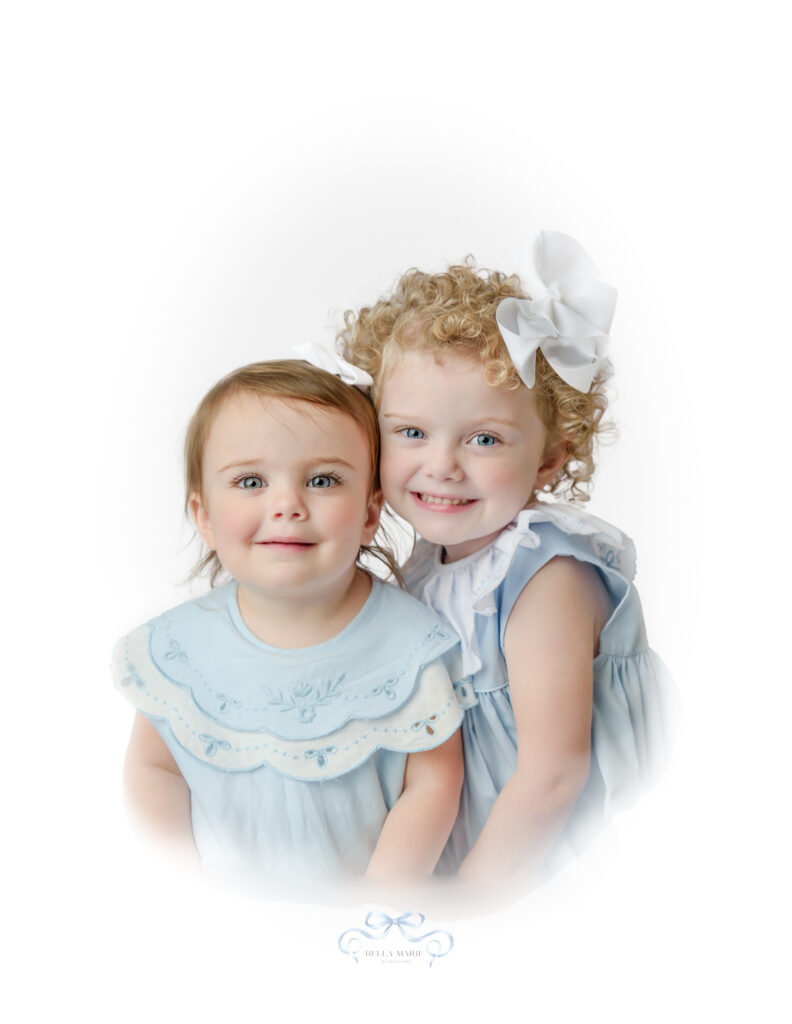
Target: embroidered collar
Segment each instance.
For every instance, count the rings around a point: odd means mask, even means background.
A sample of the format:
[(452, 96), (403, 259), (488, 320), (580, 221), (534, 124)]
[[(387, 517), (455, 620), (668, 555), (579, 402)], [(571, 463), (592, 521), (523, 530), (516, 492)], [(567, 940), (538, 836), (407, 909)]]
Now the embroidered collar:
[(185, 603), (149, 622), (149, 660), (171, 683), (190, 691), (197, 706), (207, 715), (232, 729), (261, 730), (281, 739), (306, 740), (326, 735), (354, 719), (372, 719), (391, 713), (411, 696), (422, 667), (452, 648), (457, 641), (450, 628), (436, 615), (393, 586), (374, 580), (369, 598), (354, 620), (339, 635), (319, 645), (295, 650), (278, 649), (259, 640), (244, 625), (238, 610), (235, 582), (217, 588), (201, 599)]

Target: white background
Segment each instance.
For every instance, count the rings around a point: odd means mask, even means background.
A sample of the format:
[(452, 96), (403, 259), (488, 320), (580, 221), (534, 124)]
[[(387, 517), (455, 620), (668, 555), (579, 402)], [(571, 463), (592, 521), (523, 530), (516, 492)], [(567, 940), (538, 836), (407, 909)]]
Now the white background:
[[(492, 1018), (504, 999), (525, 1020), (785, 1019), (790, 1006), (782, 975), (787, 930), (789, 665), (787, 636), (789, 275), (788, 55), (774, 3), (482, 2), (318, 3), (31, 3), (4, 14), (0, 46), (2, 116), (3, 515), (7, 598), (4, 617), (4, 931), (15, 945), (3, 1000), (16, 1005), (12, 1019), (152, 1020), (313, 1019), (366, 1013), (366, 1019), (431, 1019), (440, 1011)], [(483, 265), (517, 272), (539, 227), (577, 236), (620, 295), (613, 332), (619, 443), (604, 451), (591, 510), (634, 536), (650, 637), (678, 680), (686, 711), (677, 757), (666, 781), (606, 834), (571, 872), (510, 910), (484, 918), (447, 921), (457, 947), (431, 968), (359, 968), (334, 946), (340, 930), (361, 923), (364, 911), (248, 903), (186, 883), (136, 845), (120, 807), (119, 778), (131, 713), (109, 685), (108, 661), (115, 637), (188, 595), (180, 583), (193, 554), (181, 516), (180, 445), (187, 418), (208, 385), (241, 362), (288, 354), (293, 343), (331, 337), (344, 309), (374, 300), (410, 264), (433, 270), (472, 252)]]

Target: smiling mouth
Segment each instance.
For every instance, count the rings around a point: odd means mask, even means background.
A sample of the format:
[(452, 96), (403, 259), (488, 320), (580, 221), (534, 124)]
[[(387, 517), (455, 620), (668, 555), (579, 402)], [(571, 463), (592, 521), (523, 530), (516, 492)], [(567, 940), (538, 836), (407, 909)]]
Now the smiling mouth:
[(301, 540), (294, 538), (275, 538), (256, 542), (257, 546), (284, 547), (299, 547), (304, 548), (313, 547), (314, 543)]
[(420, 492), (411, 492), (417, 500), (423, 504), (432, 505), (440, 507), (451, 507), (456, 508), (468, 506), (475, 503), (478, 499), (474, 499), (447, 497), (438, 496)]

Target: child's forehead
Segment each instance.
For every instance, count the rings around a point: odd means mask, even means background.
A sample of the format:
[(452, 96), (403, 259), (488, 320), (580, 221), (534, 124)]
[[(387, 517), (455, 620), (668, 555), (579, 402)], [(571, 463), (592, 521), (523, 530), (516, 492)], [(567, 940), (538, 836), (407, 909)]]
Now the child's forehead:
[(474, 376), (478, 374), (484, 377), (485, 369), (483, 360), (474, 352), (418, 345), (394, 345), (388, 347), (383, 360), (382, 387), (391, 378), (415, 373), (428, 372), (434, 373), (446, 370), (451, 373), (467, 371)]
[(225, 397), (217, 409), (212, 425), (236, 420), (259, 421), (274, 420), (280, 422), (298, 423), (303, 422), (309, 423), (336, 418), (341, 419), (352, 419), (348, 413), (344, 410), (314, 402), (302, 398), (257, 392), (248, 390), (241, 390)]
[(411, 385), (418, 386), (427, 380), (443, 383), (446, 388), (463, 385), (480, 390), (481, 394), (495, 401), (502, 395), (514, 390), (489, 383), (486, 376), (486, 368), (484, 362), (477, 354), (449, 349), (429, 349), (413, 347), (398, 350), (389, 360), (382, 377), (381, 388), (383, 392), (395, 386), (409, 389)]
[(245, 390), (227, 396), (217, 409), (207, 435), (204, 456), (212, 455), (220, 450), (244, 446), (248, 440), (284, 438), (310, 447), (339, 445), (345, 447), (353, 446), (358, 438), (367, 446), (361, 427), (354, 418), (345, 410), (298, 398), (266, 394)]
[(483, 362), (477, 356), (464, 353), (446, 352), (438, 359), (433, 351), (412, 350), (404, 353), (401, 358), (383, 378), (381, 390), (380, 413), (384, 418), (411, 410), (452, 413), (459, 418), (484, 417), (514, 420), (535, 415), (536, 405), (534, 394), (521, 384), (518, 388), (488, 382)]

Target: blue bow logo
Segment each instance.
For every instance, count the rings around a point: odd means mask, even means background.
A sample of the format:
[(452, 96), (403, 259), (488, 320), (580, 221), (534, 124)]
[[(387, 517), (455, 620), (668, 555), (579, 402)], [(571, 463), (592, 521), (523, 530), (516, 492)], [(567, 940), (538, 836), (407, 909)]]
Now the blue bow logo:
[(426, 942), (424, 950), (429, 958), (431, 966), (435, 959), (447, 955), (453, 949), (454, 941), (450, 933), (439, 928), (419, 935), (419, 931), (425, 922), (425, 916), (417, 912), (407, 911), (395, 918), (381, 911), (371, 911), (366, 916), (363, 928), (351, 928), (344, 931), (338, 939), (339, 949), (344, 953), (352, 956), (357, 964), (357, 955), (363, 946), (363, 938), (374, 941), (382, 940), (394, 927), (409, 943)]

